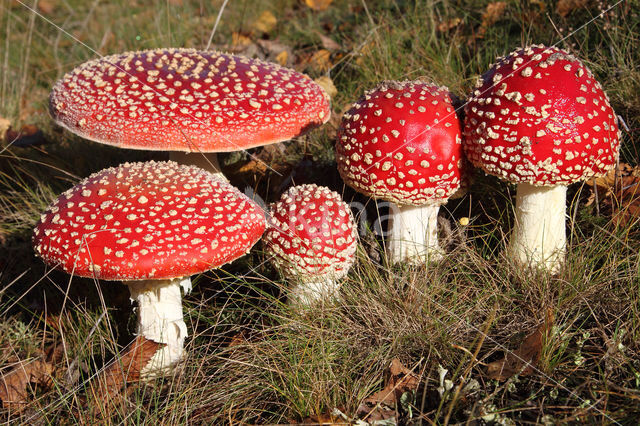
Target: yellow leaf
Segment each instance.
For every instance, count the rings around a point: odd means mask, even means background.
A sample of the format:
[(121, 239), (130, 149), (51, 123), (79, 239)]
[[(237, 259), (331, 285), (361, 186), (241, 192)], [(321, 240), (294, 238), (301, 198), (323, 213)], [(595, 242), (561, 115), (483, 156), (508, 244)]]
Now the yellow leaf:
[(276, 56), (276, 60), (280, 65), (284, 66), (287, 64), (288, 56), (288, 52), (285, 49)]
[(327, 76), (322, 76), (314, 80), (318, 85), (322, 87), (329, 96), (330, 98), (334, 98), (336, 96), (338, 92), (331, 78)]
[(321, 49), (313, 54), (310, 61), (311, 65), (315, 70), (322, 71), (326, 71), (332, 66), (330, 58), (331, 53), (325, 49)]
[(235, 50), (236, 49), (248, 46), (250, 43), (251, 45), (251, 39), (245, 35), (242, 34), (237, 32), (233, 32), (232, 35), (232, 46)]
[(264, 33), (268, 33), (272, 31), (275, 27), (277, 23), (277, 18), (270, 11), (266, 10), (261, 13), (261, 14), (253, 23), (253, 27), (257, 32)]
[(305, 2), (307, 6), (315, 11), (323, 11), (327, 9), (329, 9), (328, 8), (332, 2), (332, 0), (305, 0)]

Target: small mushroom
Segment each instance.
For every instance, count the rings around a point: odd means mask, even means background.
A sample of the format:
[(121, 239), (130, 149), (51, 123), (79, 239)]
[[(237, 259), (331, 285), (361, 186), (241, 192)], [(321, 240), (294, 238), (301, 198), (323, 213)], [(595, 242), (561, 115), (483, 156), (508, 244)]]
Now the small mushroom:
[(279, 65), (245, 57), (218, 52), (176, 48), (121, 53), (85, 62), (68, 73), (53, 86), (49, 101), (51, 114), (58, 124), (87, 139), (123, 148), (172, 151), (171, 159), (184, 164), (193, 164), (212, 172), (220, 172), (216, 154), (202, 155), (208, 153), (237, 151), (287, 140), (327, 121), (330, 116), (329, 98), (322, 88), (307, 76)]
[(387, 248), (391, 262), (405, 262), (418, 263), (427, 259), (433, 261), (442, 257), (437, 237), (437, 217), (439, 209), (460, 186), (464, 165), (459, 121), (446, 88), (421, 81), (386, 81), (360, 98), (343, 117), (336, 143), (336, 154), (339, 173), (346, 184), (366, 195), (391, 202), (390, 223), (387, 240)]
[(518, 49), (497, 61), (477, 82), (476, 87), (465, 108), (464, 135), (464, 150), (471, 163), (488, 173), (517, 185), (515, 226), (511, 235), (508, 250), (509, 256), (520, 263), (538, 266), (556, 273), (563, 264), (566, 245), (565, 215), (567, 186), (572, 183), (606, 174), (615, 164), (618, 156), (620, 136), (616, 116), (605, 93), (588, 68), (572, 55), (558, 48), (536, 45)]
[(287, 278), (298, 281), (298, 285), (292, 288), (289, 294), (289, 302), (295, 305), (309, 305), (319, 300), (326, 300), (336, 295), (339, 287), (338, 280), (345, 276), (354, 261), (357, 244), (357, 234), (350, 208), (337, 193), (326, 188), (312, 184), (290, 187), (271, 207), (267, 230), (264, 237), (266, 252), (274, 266)]
[(69, 274), (107, 280), (120, 280), (128, 286), (132, 297), (138, 304), (138, 320), (137, 333), (148, 339), (165, 345), (143, 369), (143, 376), (153, 376), (167, 370), (183, 357), (183, 342), (188, 333), (183, 318), (180, 286), (187, 292), (191, 289), (190, 276), (226, 264), (247, 253), (263, 233), (266, 223), (263, 211), (253, 202), (225, 181), (194, 166), (179, 165), (174, 162), (153, 162), (127, 163), (95, 173), (64, 193), (47, 208), (34, 230), (33, 241), (36, 253), (49, 265), (61, 268)]

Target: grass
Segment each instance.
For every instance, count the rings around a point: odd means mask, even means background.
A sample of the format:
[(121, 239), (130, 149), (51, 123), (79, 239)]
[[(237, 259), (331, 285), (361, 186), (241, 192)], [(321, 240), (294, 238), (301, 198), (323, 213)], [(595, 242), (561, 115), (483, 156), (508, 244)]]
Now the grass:
[[(294, 142), (285, 143), (284, 158), (271, 159), (285, 177), (268, 171), (256, 177), (230, 177), (237, 186), (250, 185), (270, 202), (278, 195), (278, 184), (315, 182), (325, 184), (366, 207), (357, 264), (343, 283), (340, 300), (305, 312), (291, 310), (284, 302), (285, 284), (267, 263), (259, 245), (250, 255), (226, 267), (197, 277), (194, 292), (185, 298), (188, 359), (172, 377), (130, 386), (126, 394), (109, 402), (93, 394), (88, 380), (131, 341), (135, 325), (125, 286), (114, 282), (96, 282), (49, 270), (32, 254), (30, 229), (51, 199), (89, 173), (124, 161), (163, 158), (163, 154), (119, 150), (84, 141), (54, 126), (47, 112), (47, 96), (53, 82), (75, 66), (100, 54), (163, 46), (205, 47), (222, 2), (179, 0), (144, 2), (39, 1), (43, 19), (15, 1), (0, 1), (0, 114), (16, 129), (31, 123), (43, 131), (47, 144), (20, 148), (3, 142), (0, 153), (0, 373), (6, 373), (17, 362), (32, 359), (51, 343), (64, 342), (64, 358), (57, 366), (51, 387), (34, 389), (27, 409), (20, 414), (0, 409), (0, 421), (7, 423), (290, 423), (337, 409), (353, 417), (363, 399), (383, 387), (384, 371), (394, 357), (418, 375), (420, 382), (411, 412), (403, 411), (400, 422), (444, 423), (473, 421), (510, 423), (579, 422), (636, 424), (640, 411), (640, 237), (636, 223), (616, 228), (604, 212), (599, 214), (585, 204), (589, 188), (576, 185), (569, 190), (569, 249), (565, 268), (555, 277), (524, 271), (504, 261), (502, 251), (512, 219), (513, 188), (478, 173), (468, 196), (449, 203), (440, 215), (452, 230), (446, 244), (449, 255), (442, 263), (428, 267), (391, 267), (380, 260), (381, 241), (372, 234), (378, 212), (374, 204), (343, 185), (335, 169), (332, 146), (339, 115), (365, 90), (385, 79), (431, 78), (464, 100), (477, 78), (498, 56), (526, 43), (555, 43), (576, 53), (595, 73), (630, 130), (623, 132), (622, 161), (639, 164), (640, 92), (639, 1), (625, 0), (600, 17), (607, 5), (597, 1), (559, 2), (574, 6), (563, 16), (556, 1), (509, 2), (501, 15), (486, 16), (487, 1), (409, 1), (395, 0), (335, 1), (326, 11), (316, 12), (295, 0), (263, 2), (236, 0), (227, 4), (212, 44), (230, 49), (234, 33), (277, 41), (291, 48), (294, 67), (315, 77), (329, 74), (339, 91), (332, 101), (334, 120)], [(486, 365), (519, 347), (523, 339), (543, 321), (548, 310), (555, 319), (534, 373), (500, 382), (487, 378)], [(315, 69), (307, 60), (323, 46), (320, 34), (331, 37), (341, 48), (332, 51), (330, 71)], [(253, 22), (267, 9), (277, 17), (277, 26), (266, 35), (256, 32)], [(439, 368), (446, 368), (454, 387), (440, 396)], [(222, 159), (228, 168), (247, 159), (241, 155)], [(458, 225), (460, 217), (470, 217), (469, 226)]]

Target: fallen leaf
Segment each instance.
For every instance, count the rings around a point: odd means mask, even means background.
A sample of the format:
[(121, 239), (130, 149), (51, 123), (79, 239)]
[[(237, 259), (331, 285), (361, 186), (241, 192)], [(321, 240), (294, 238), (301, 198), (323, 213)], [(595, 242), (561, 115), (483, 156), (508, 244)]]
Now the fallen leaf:
[(323, 48), (332, 51), (338, 50), (341, 48), (339, 44), (329, 37), (317, 31), (316, 33), (319, 37), (321, 41)]
[(338, 92), (332, 80), (329, 76), (322, 76), (314, 80), (317, 84), (323, 88), (329, 97), (333, 99), (337, 94)]
[(591, 193), (587, 201), (586, 205), (590, 205), (596, 202), (599, 210), (601, 208), (607, 213), (611, 215), (612, 222), (617, 226), (629, 224), (640, 218), (640, 167), (636, 166), (634, 167), (624, 163), (620, 163), (619, 166), (611, 170), (604, 176), (586, 181), (587, 185), (591, 186)]
[(45, 15), (49, 15), (53, 13), (55, 10), (55, 6), (54, 1), (50, 0), (41, 0), (37, 2), (37, 7), (40, 12)]
[(314, 425), (343, 425), (350, 424), (340, 417), (330, 414), (322, 414), (320, 415), (314, 415), (304, 418), (301, 424)]
[(462, 23), (462, 19), (457, 17), (439, 23), (437, 26), (437, 30), (442, 33), (445, 33), (457, 27)]
[(539, 359), (544, 342), (552, 328), (554, 320), (552, 311), (549, 308), (546, 313), (545, 321), (535, 329), (536, 330), (524, 339), (519, 348), (512, 352), (507, 352), (504, 358), (490, 363), (487, 367), (487, 376), (492, 379), (503, 381), (517, 374), (524, 376), (532, 374)]
[(503, 15), (507, 5), (507, 3), (503, 1), (488, 3), (485, 11), (482, 16), (482, 21), (481, 26), (488, 27), (496, 23)]
[(253, 29), (258, 32), (265, 34), (270, 32), (274, 29), (277, 24), (277, 19), (271, 11), (265, 10), (261, 14), (253, 23)]
[(63, 347), (61, 344), (49, 347), (41, 357), (27, 362), (20, 362), (12, 368), (10, 372), (6, 374), (0, 373), (0, 399), (4, 408), (14, 411), (14, 413), (22, 411), (27, 405), (29, 401), (29, 390), (31, 385), (39, 385), (46, 389), (50, 388), (52, 381), (52, 377), (56, 370), (54, 364), (61, 360), (63, 352)]
[(328, 9), (332, 2), (332, 0), (305, 0), (305, 4), (310, 8), (315, 11), (323, 11), (327, 9)]
[(329, 51), (325, 49), (321, 49), (313, 54), (310, 60), (310, 64), (313, 69), (321, 72), (325, 72), (331, 68), (332, 64), (330, 59), (331, 55)]
[(417, 375), (407, 368), (397, 359), (393, 359), (386, 374), (386, 383), (384, 388), (365, 399), (359, 406), (357, 410), (357, 416), (362, 420), (372, 423), (378, 421), (390, 420), (392, 418), (398, 419), (401, 413), (403, 403), (407, 400), (407, 396), (411, 397), (408, 399), (412, 401), (420, 381)]
[(289, 55), (288, 55), (287, 51), (283, 51), (276, 56), (276, 60), (280, 65), (284, 66), (287, 64), (288, 58)]
[(556, 5), (556, 13), (557, 13), (564, 18), (565, 17), (575, 10), (582, 9), (586, 6), (588, 0), (559, 0)]
[(482, 16), (481, 24), (476, 33), (471, 37), (470, 41), (483, 38), (488, 28), (495, 24), (503, 15), (507, 5), (507, 3), (503, 1), (499, 1), (497, 2), (493, 2), (488, 4)]
[(265, 59), (271, 61), (275, 61), (284, 66), (290, 66), (296, 58), (291, 47), (277, 41), (267, 40), (257, 40), (257, 43), (261, 50)]
[(158, 349), (165, 345), (147, 339), (143, 336), (137, 336), (135, 340), (128, 346), (123, 354), (118, 358), (114, 360), (107, 366), (92, 380), (92, 384), (97, 382), (97, 386), (92, 386), (97, 398), (103, 399), (112, 397), (118, 394), (126, 383), (134, 382), (139, 380), (141, 371)]
[(248, 46), (253, 43), (252, 42), (249, 36), (246, 35), (238, 32), (233, 32), (232, 35), (232, 47), (234, 50), (238, 49), (242, 49), (247, 46)]

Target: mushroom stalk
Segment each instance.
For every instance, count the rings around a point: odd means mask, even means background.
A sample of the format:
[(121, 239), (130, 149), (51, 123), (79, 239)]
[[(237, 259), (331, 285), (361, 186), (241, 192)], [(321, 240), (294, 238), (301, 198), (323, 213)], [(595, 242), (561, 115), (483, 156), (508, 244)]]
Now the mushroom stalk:
[(131, 281), (125, 282), (129, 288), (132, 300), (136, 300), (138, 305), (137, 312), (138, 319), (137, 334), (155, 342), (165, 344), (162, 348), (157, 351), (142, 370), (141, 377), (147, 378), (159, 375), (167, 371), (182, 359), (184, 341), (188, 334), (186, 325), (183, 318), (181, 286), (187, 295), (191, 288), (190, 277), (175, 278), (177, 279)]
[(340, 287), (338, 282), (334, 279), (328, 278), (323, 279), (319, 277), (317, 281), (306, 281), (302, 282), (291, 289), (288, 296), (288, 303), (292, 306), (310, 306), (317, 301), (328, 300), (336, 296)]
[(510, 257), (522, 263), (530, 265), (536, 265), (553, 273), (559, 270), (564, 261), (566, 242), (565, 219), (566, 197), (567, 187), (563, 185), (549, 186), (536, 186), (526, 183), (522, 183), (517, 185), (515, 223), (510, 240), (508, 251)]
[(387, 234), (389, 260), (393, 263), (404, 262), (421, 263), (428, 259), (430, 261), (439, 261), (442, 257), (442, 252), (438, 243), (437, 232), (437, 218), (440, 205), (432, 205), (416, 206), (391, 204), (389, 216), (389, 226)]
[(172, 151), (169, 155), (169, 159), (183, 165), (192, 165), (207, 171), (216, 176), (228, 181), (222, 172), (221, 168), (218, 161), (218, 157), (216, 153), (196, 152), (188, 152)]

